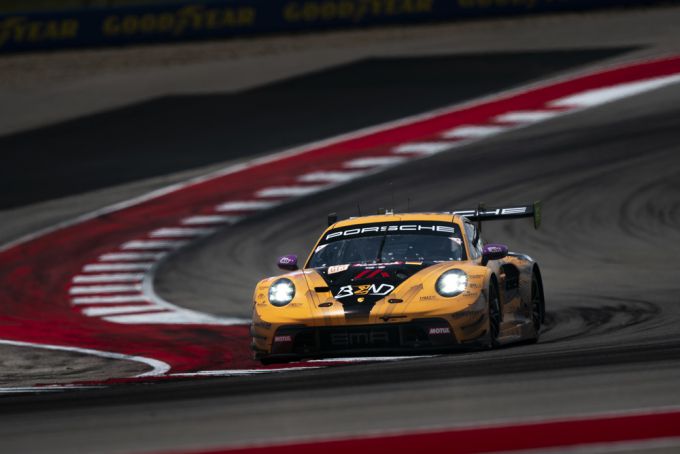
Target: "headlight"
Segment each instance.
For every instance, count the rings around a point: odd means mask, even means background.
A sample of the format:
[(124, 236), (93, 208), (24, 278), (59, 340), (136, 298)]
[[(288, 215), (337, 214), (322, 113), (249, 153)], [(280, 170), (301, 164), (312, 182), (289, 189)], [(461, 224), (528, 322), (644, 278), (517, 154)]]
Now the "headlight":
[(455, 269), (447, 271), (440, 276), (436, 283), (436, 289), (439, 294), (445, 297), (450, 297), (457, 296), (465, 290), (467, 285), (467, 277), (466, 273), (460, 270)]
[(283, 277), (274, 282), (269, 289), (269, 300), (272, 305), (280, 307), (289, 304), (295, 296), (295, 287), (292, 281)]

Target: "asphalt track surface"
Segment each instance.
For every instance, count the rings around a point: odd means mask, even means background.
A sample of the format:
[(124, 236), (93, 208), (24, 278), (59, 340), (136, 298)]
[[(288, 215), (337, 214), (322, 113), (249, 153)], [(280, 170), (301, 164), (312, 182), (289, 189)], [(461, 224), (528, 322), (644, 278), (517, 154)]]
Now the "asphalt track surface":
[(540, 344), (485, 352), (418, 359), (397, 363), (362, 365), (278, 375), (185, 382), (24, 399), (5, 399), (0, 410), (0, 439), (7, 452), (74, 452), (128, 452), (208, 447), (280, 440), (441, 427), (497, 421), (680, 406), (680, 357), (677, 246), (680, 235), (680, 157), (677, 146), (680, 123), (680, 88), (675, 86), (510, 133), (397, 168), (328, 193), (320, 194), (259, 215), (178, 255), (158, 277), (165, 297), (178, 304), (226, 315), (247, 315), (251, 286), (259, 277), (274, 272), (274, 258), (289, 251), (304, 254), (323, 226), (326, 212), (354, 215), (359, 200), (364, 212), (392, 204), (397, 211), (412, 210), (446, 210), (483, 201), (491, 204), (542, 199), (546, 206), (543, 229), (534, 232), (527, 221), (487, 225), (486, 238), (508, 244), (512, 250), (528, 252), (542, 264), (549, 319)]
[[(264, 154), (415, 114), (480, 96), (619, 54), (631, 47), (603, 49), (496, 53), (363, 59), (234, 93), (166, 96), (24, 132), (0, 137), (0, 148), (11, 166), (0, 166), (0, 210), (11, 208), (222, 162)], [(356, 100), (360, 100), (361, 109), (357, 110)]]

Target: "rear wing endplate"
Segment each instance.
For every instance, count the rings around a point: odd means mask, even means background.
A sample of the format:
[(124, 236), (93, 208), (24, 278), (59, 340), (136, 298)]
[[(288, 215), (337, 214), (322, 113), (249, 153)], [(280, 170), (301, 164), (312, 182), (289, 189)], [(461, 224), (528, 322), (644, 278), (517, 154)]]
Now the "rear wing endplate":
[(535, 229), (538, 229), (541, 223), (541, 202), (537, 201), (529, 205), (519, 205), (507, 207), (495, 208), (487, 207), (481, 203), (477, 209), (467, 210), (454, 210), (453, 214), (465, 217), (471, 221), (480, 223), (484, 221), (516, 219), (521, 218), (533, 218)]

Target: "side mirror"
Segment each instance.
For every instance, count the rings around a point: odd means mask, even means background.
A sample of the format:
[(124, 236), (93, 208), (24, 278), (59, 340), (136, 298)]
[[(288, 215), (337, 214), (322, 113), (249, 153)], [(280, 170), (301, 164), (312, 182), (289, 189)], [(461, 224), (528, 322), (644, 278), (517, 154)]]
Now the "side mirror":
[(482, 266), (484, 266), (491, 260), (498, 260), (504, 258), (508, 255), (508, 248), (506, 245), (498, 244), (488, 244), (483, 247), (482, 258)]
[(278, 263), (277, 262), (279, 268), (285, 270), (293, 271), (298, 269), (298, 259), (297, 255), (287, 255), (279, 258)]

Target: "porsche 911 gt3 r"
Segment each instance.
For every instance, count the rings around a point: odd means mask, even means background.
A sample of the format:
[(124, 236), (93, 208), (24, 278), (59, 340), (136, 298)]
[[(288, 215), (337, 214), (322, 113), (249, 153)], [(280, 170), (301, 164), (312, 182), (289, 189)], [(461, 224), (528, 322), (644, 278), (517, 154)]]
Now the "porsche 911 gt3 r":
[(353, 354), (419, 353), (465, 348), (489, 348), (518, 341), (537, 341), (545, 311), (543, 285), (538, 264), (527, 255), (508, 252), (506, 245), (485, 244), (481, 236), (481, 223), (488, 220), (533, 217), (536, 229), (540, 222), (540, 204), (504, 208), (467, 210), (444, 213), (387, 214), (352, 218), (341, 221), (329, 218), (329, 226), (316, 243), (302, 269), (298, 269), (298, 258), (293, 255), (280, 257), (278, 266), (290, 273), (261, 280), (255, 288), (251, 336), (255, 357), (266, 363), (312, 357), (323, 357)]

